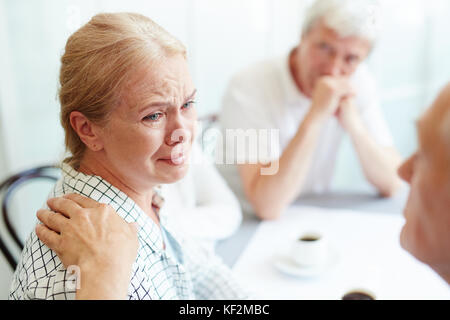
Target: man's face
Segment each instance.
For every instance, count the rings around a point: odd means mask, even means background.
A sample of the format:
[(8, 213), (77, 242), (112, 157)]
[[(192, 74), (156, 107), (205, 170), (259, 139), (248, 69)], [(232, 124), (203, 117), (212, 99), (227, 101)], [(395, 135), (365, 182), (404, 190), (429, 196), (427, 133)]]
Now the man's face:
[(353, 36), (345, 37), (341, 37), (333, 30), (327, 27), (322, 21), (318, 21), (302, 38), (299, 48), (295, 63), (298, 65), (296, 78), (300, 80), (302, 89), (306, 95), (310, 96), (318, 79), (323, 76), (342, 76), (347, 77), (352, 75), (360, 64), (367, 56), (371, 48), (370, 42), (362, 38)]
[(449, 136), (445, 136), (446, 129), (444, 125), (450, 123), (444, 119), (450, 117), (450, 86), (447, 86), (432, 106), (422, 117), (418, 122), (418, 130), (419, 146), (417, 152), (406, 161), (399, 169), (399, 175), (410, 184), (410, 192), (408, 201), (404, 211), (406, 222), (401, 232), (400, 241), (402, 246), (420, 260), (428, 264), (440, 274), (450, 271), (450, 243), (450, 153)]

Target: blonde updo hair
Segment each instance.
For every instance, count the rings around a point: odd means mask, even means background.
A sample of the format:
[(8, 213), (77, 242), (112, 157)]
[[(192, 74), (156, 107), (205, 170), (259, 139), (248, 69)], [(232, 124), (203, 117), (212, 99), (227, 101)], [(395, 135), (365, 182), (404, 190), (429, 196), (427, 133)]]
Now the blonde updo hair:
[(133, 13), (102, 13), (96, 15), (86, 24), (69, 37), (65, 47), (65, 51), (61, 59), (59, 98), (61, 106), (60, 120), (65, 132), (65, 142), (66, 150), (72, 154), (62, 161), (75, 169), (79, 169), (86, 147), (70, 124), (70, 114), (74, 111), (79, 111), (94, 124), (105, 125), (109, 116), (116, 106), (120, 104), (123, 89), (138, 69), (147, 66), (151, 63), (173, 55), (181, 54), (186, 58), (186, 49), (182, 43), (150, 19), (142, 15)]

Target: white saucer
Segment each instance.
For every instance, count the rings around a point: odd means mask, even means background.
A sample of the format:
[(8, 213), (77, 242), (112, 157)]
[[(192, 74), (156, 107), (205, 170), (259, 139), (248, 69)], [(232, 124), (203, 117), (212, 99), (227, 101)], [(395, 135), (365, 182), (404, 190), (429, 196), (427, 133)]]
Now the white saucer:
[(323, 264), (319, 266), (302, 266), (296, 263), (290, 256), (286, 255), (282, 255), (276, 256), (274, 262), (274, 266), (280, 271), (284, 273), (292, 276), (307, 277), (312, 277), (317, 276), (323, 273), (328, 270), (332, 267), (337, 263), (338, 257), (337, 252), (331, 249), (327, 261)]

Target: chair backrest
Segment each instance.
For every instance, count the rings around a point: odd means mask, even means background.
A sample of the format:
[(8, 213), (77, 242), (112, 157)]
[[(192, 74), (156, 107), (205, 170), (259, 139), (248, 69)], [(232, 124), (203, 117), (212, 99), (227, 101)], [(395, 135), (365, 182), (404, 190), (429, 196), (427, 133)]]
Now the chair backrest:
[[(0, 234), (0, 249), (10, 265), (14, 270), (18, 262), (17, 254), (13, 254), (22, 251), (24, 244), (24, 237), (32, 230), (29, 230), (30, 226), (34, 224), (36, 220), (35, 215), (36, 211), (45, 203), (46, 197), (51, 187), (59, 177), (60, 171), (58, 167), (53, 165), (48, 165), (34, 168), (20, 172), (8, 178), (0, 184), (1, 215), (2, 227)], [(26, 207), (26, 216), (22, 220), (22, 224), (15, 222), (19, 216), (19, 207)], [(25, 196), (24, 190), (28, 190), (28, 195)], [(19, 201), (14, 201), (16, 195)], [(22, 225), (28, 225), (25, 229)], [(46, 185), (41, 183), (46, 181)]]

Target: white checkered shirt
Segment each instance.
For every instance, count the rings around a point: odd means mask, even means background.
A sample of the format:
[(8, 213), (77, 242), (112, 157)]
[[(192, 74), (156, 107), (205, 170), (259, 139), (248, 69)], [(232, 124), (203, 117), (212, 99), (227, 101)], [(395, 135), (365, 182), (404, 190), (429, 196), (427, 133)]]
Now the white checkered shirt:
[[(175, 224), (165, 215), (160, 215), (160, 226), (166, 230), (167, 237), (174, 252), (177, 256), (173, 257), (164, 249), (163, 240), (159, 227), (125, 194), (98, 176), (86, 175), (76, 171), (69, 166), (62, 164), (62, 176), (50, 193), (50, 197), (56, 197), (71, 193), (76, 193), (86, 196), (99, 202), (111, 205), (126, 222), (137, 222), (139, 227), (138, 233), (139, 245), (138, 254), (132, 268), (132, 275), (128, 291), (128, 299), (242, 299), (247, 298), (247, 294), (240, 286), (231, 274), (231, 270), (222, 263), (220, 259), (211, 252), (192, 240), (183, 237)], [(75, 299), (74, 276), (65, 269), (62, 263), (55, 253), (40, 241), (33, 230), (27, 240), (19, 263), (15, 272), (9, 297), (11, 299)]]

